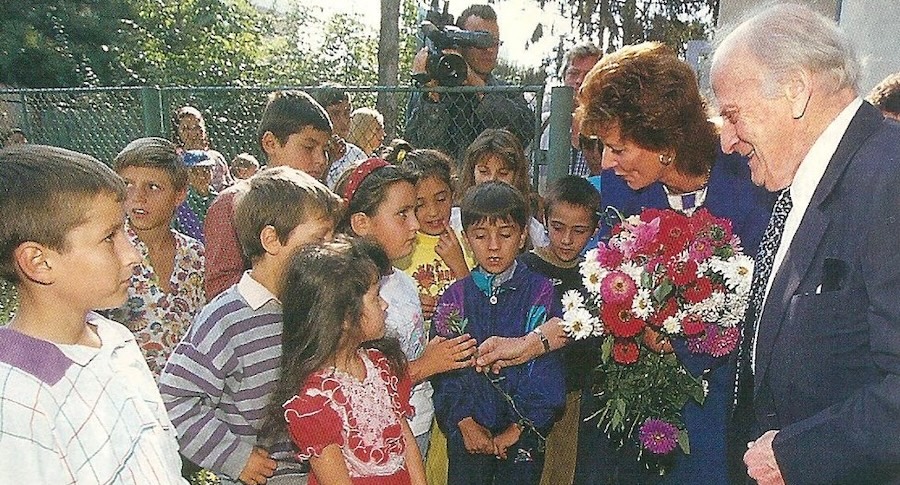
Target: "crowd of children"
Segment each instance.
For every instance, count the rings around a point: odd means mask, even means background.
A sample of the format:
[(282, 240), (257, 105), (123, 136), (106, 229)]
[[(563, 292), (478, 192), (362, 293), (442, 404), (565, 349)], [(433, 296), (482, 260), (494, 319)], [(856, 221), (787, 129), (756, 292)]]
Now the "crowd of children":
[[(0, 276), (16, 287), (19, 306), (0, 339), (0, 445), (20, 447), (21, 453), (0, 455), (0, 476), (44, 483), (98, 482), (183, 483), (183, 475), (202, 466), (225, 484), (403, 484), (540, 483), (563, 483), (575, 466), (555, 455), (574, 455), (578, 389), (586, 360), (577, 346), (492, 375), (475, 372), (476, 346), (490, 336), (521, 337), (560, 315), (562, 291), (581, 285), (576, 268), (584, 248), (598, 227), (599, 194), (587, 180), (569, 176), (551, 185), (544, 205), (528, 181), (528, 164), (519, 140), (506, 130), (487, 130), (469, 147), (459, 168), (446, 154), (395, 143), (384, 158), (346, 161), (347, 144), (335, 160), (334, 119), (349, 113), (349, 100), (339, 95), (318, 101), (298, 90), (271, 93), (257, 129), (266, 167), (247, 154), (236, 156), (229, 171), (221, 154), (210, 149), (201, 112), (187, 106), (172, 116), (177, 141), (144, 137), (128, 144), (108, 167), (91, 157), (51, 147), (27, 144), (0, 151), (0, 217), (7, 222), (0, 231)], [(550, 432), (565, 410), (565, 432)]]

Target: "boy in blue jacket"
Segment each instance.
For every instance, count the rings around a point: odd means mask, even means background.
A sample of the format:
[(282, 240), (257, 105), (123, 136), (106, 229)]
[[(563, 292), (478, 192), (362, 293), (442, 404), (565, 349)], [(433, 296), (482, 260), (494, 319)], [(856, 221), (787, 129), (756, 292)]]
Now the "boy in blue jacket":
[[(448, 485), (488, 484), (497, 483), (539, 484), (544, 460), (544, 440), (564, 405), (565, 382), (562, 362), (559, 355), (547, 354), (520, 366), (504, 368), (499, 375), (478, 373), (471, 367), (443, 374), (433, 379), (435, 411), (438, 423), (448, 440)], [(529, 217), (527, 203), (517, 190), (504, 182), (487, 182), (474, 187), (464, 198), (461, 205), (464, 234), (478, 264), (469, 276), (451, 285), (439, 300), (431, 333), (447, 337), (468, 333), (480, 343), (492, 336), (521, 337), (533, 332), (548, 319), (562, 314), (551, 281), (515, 261), (525, 244)], [(545, 350), (549, 350), (549, 342), (543, 338)]]

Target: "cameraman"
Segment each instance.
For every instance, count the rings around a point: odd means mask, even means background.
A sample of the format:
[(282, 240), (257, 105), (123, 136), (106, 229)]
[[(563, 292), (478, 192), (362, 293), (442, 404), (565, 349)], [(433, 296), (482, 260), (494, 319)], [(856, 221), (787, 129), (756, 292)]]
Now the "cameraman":
[[(532, 139), (534, 114), (528, 106), (523, 95), (505, 92), (449, 93), (432, 93), (414, 92), (411, 97), (407, 111), (406, 139), (416, 148), (434, 148), (442, 150), (453, 157), (459, 163), (466, 148), (485, 128), (505, 128), (517, 135), (524, 146)], [(499, 30), (496, 13), (490, 6), (475, 4), (465, 9), (457, 20), (457, 26), (463, 30), (487, 32), (494, 38), (493, 44), (488, 48), (460, 47), (458, 52), (468, 64), (468, 74), (463, 86), (501, 86), (507, 84), (491, 74), (496, 66), (499, 46)], [(423, 47), (413, 61), (413, 75), (426, 72), (428, 49)], [(427, 87), (437, 86), (439, 81), (432, 79), (422, 86)]]

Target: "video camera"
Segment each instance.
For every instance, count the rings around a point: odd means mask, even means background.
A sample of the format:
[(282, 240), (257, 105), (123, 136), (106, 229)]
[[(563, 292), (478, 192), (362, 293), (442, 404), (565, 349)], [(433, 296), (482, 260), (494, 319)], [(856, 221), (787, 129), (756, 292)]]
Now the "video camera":
[(466, 62), (461, 55), (454, 53), (443, 53), (444, 49), (456, 49), (465, 47), (489, 48), (495, 45), (495, 40), (491, 34), (487, 32), (463, 30), (455, 26), (453, 16), (448, 13), (449, 5), (449, 0), (444, 1), (443, 12), (438, 11), (438, 0), (432, 0), (431, 8), (426, 15), (426, 19), (420, 26), (423, 36), (427, 39), (428, 55), (426, 63), (426, 71), (429, 77), (438, 81), (439, 86), (453, 87), (462, 85), (466, 78), (468, 67)]

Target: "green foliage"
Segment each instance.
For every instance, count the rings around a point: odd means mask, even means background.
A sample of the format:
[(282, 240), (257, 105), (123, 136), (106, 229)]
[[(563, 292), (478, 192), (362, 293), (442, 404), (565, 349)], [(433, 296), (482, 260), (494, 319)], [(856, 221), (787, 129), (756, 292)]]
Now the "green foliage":
[(0, 6), (0, 83), (25, 87), (49, 87), (117, 85), (127, 81), (132, 75), (121, 61), (123, 54), (122, 47), (121, 19), (133, 16), (134, 11), (127, 2), (108, 0), (82, 0), (62, 2), (46, 0), (5, 1)]
[(263, 41), (270, 29), (268, 19), (245, 0), (130, 0), (134, 4), (137, 15), (131, 19), (123, 20), (127, 37), (134, 49), (123, 61), (137, 74), (139, 84), (179, 85), (238, 85), (255, 83), (263, 75), (260, 69), (264, 54)]
[(708, 38), (715, 23), (718, 1), (714, 0), (537, 0), (542, 7), (548, 4), (556, 4), (562, 13), (570, 18), (573, 25), (577, 30), (567, 44), (585, 40), (592, 40), (598, 45), (605, 46), (606, 52), (611, 52), (623, 46), (649, 40), (664, 42), (680, 52), (684, 52), (687, 40)]

